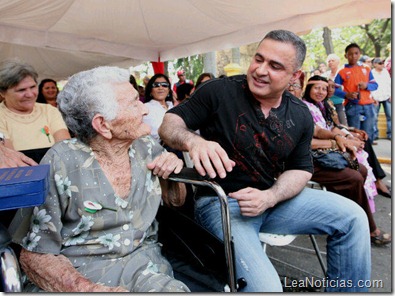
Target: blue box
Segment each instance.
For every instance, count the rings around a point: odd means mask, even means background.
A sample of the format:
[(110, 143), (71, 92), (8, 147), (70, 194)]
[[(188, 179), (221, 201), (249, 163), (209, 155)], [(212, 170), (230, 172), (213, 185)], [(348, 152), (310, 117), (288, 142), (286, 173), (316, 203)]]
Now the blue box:
[(32, 166), (8, 168), (0, 169), (0, 210), (5, 210), (36, 206), (43, 204), (48, 191), (49, 183), (49, 177), (50, 165), (39, 165), (37, 166)]

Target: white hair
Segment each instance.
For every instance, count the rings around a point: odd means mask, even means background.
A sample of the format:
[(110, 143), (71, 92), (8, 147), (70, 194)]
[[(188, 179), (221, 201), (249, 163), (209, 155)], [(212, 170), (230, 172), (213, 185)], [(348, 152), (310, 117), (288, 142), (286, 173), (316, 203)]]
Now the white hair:
[(63, 117), (68, 128), (83, 142), (88, 143), (97, 134), (92, 125), (92, 120), (95, 115), (100, 113), (107, 120), (112, 120), (116, 117), (118, 110), (118, 104), (116, 100), (116, 95), (114, 89), (114, 84), (124, 82), (129, 82), (129, 72), (125, 69), (114, 67), (102, 66), (86, 71), (80, 72), (72, 76), (59, 94), (57, 98), (58, 107)]
[(328, 62), (330, 60), (340, 61), (340, 57), (333, 53), (331, 55), (330, 53), (327, 57), (326, 61)]

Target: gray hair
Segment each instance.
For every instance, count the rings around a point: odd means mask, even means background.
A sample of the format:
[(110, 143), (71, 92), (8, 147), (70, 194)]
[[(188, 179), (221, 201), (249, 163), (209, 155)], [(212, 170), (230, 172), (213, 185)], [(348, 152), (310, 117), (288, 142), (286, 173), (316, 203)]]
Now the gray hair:
[(330, 60), (340, 61), (340, 57), (333, 53), (332, 53), (328, 55), (326, 61), (328, 62)]
[(285, 43), (291, 43), (294, 47), (296, 51), (296, 59), (295, 70), (297, 70), (301, 68), (305, 59), (306, 53), (306, 46), (303, 40), (298, 36), (294, 33), (286, 30), (273, 30), (266, 34), (266, 35), (262, 40), (260, 43), (265, 39), (269, 39)]
[(0, 92), (2, 93), (15, 86), (21, 82), (21, 81), (27, 77), (32, 77), (37, 84), (38, 75), (35, 69), (31, 65), (17, 59), (11, 60), (6, 60), (0, 63)]
[(101, 114), (108, 121), (115, 119), (118, 111), (118, 105), (114, 88), (115, 83), (129, 82), (129, 71), (116, 67), (103, 66), (78, 73), (72, 76), (57, 97), (57, 101), (58, 107), (68, 128), (83, 142), (87, 144), (98, 134), (93, 128), (92, 123), (93, 117), (97, 114)]

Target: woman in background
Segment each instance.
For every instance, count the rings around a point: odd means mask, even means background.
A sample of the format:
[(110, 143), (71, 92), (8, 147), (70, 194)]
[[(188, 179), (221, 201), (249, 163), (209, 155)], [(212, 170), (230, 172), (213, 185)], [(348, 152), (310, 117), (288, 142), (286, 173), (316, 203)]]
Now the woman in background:
[(55, 80), (47, 78), (48, 79), (43, 79), (40, 83), (38, 88), (39, 92), (38, 94), (37, 101), (39, 103), (45, 103), (50, 104), (55, 107), (57, 107), (57, 96), (59, 92), (59, 90), (57, 86), (57, 82)]

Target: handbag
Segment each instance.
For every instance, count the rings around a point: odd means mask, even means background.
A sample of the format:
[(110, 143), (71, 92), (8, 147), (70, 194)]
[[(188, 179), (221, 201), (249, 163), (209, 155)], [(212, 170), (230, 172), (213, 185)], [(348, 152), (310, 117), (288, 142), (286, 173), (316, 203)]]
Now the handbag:
[(338, 150), (328, 149), (322, 150), (324, 149), (318, 149), (312, 151), (313, 160), (320, 166), (325, 168), (341, 170), (347, 167), (349, 167), (355, 170), (359, 170), (359, 164), (357, 159), (352, 159), (350, 153)]

